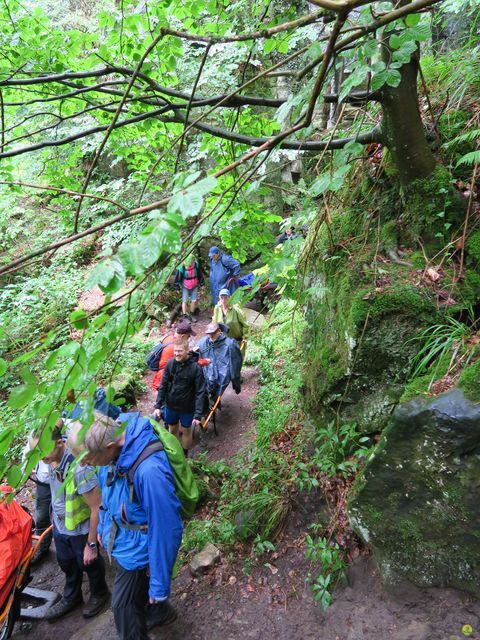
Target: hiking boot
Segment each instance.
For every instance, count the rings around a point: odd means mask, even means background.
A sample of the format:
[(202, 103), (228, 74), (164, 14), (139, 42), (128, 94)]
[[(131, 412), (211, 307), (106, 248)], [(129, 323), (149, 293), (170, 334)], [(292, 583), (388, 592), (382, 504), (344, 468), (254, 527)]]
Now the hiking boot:
[(82, 614), (84, 618), (88, 618), (96, 616), (104, 607), (107, 603), (110, 595), (108, 591), (104, 595), (96, 596), (91, 595), (84, 608), (83, 609)]
[(167, 625), (174, 622), (177, 618), (177, 613), (174, 607), (170, 603), (168, 599), (167, 600), (149, 605), (147, 612), (146, 626), (148, 631), (155, 627)]
[(53, 622), (63, 617), (69, 612), (84, 602), (80, 595), (78, 598), (68, 601), (62, 597), (58, 602), (50, 607), (45, 613), (44, 618), (49, 622)]

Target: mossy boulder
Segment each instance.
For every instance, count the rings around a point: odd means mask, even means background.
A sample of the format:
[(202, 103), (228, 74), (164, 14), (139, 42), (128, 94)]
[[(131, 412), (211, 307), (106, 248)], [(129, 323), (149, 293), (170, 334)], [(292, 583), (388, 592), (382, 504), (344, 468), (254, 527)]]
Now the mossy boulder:
[(480, 405), (467, 400), (461, 390), (456, 389), (435, 398), (420, 398), (398, 406), (375, 452), (366, 465), (362, 477), (358, 480), (349, 503), (348, 512), (352, 527), (371, 548), (386, 587), (394, 588), (405, 579), (419, 586), (456, 587), (480, 596)]

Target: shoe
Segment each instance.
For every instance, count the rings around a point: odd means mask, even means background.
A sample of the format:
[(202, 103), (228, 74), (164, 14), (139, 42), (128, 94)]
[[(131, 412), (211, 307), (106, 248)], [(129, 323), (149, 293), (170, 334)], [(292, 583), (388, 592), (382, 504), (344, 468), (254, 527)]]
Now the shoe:
[(63, 597), (55, 604), (50, 607), (45, 613), (44, 618), (49, 622), (53, 622), (58, 619), (59, 619), (75, 608), (83, 603), (83, 599), (80, 595), (80, 597), (70, 601), (65, 600)]
[(197, 317), (195, 315), (191, 315), (191, 322), (193, 323), (197, 323), (198, 321)]
[(177, 612), (167, 598), (167, 600), (149, 605), (147, 612), (146, 626), (148, 631), (155, 627), (167, 625), (174, 622), (177, 618)]
[(107, 592), (103, 595), (99, 596), (95, 596), (91, 595), (84, 608), (83, 609), (82, 614), (84, 618), (88, 618), (96, 616), (102, 610), (109, 600), (110, 594), (111, 593)]

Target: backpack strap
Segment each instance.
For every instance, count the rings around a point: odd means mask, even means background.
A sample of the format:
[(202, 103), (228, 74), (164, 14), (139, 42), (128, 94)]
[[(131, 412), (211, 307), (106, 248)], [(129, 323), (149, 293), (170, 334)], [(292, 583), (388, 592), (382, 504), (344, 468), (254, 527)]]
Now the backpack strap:
[[(130, 468), (127, 474), (127, 478), (130, 489), (130, 501), (134, 501), (135, 497), (134, 486), (133, 481), (136, 470), (141, 463), (150, 456), (155, 453), (164, 450), (164, 444), (158, 439), (151, 441), (143, 450)], [(123, 515), (120, 522), (112, 517), (111, 528), (107, 548), (107, 554), (111, 562), (113, 548), (116, 536), (120, 527), (132, 531), (139, 531), (146, 532), (148, 529), (148, 523), (129, 523)]]
[(155, 439), (148, 444), (139, 455), (133, 464), (128, 471), (127, 476), (129, 484), (133, 486), (133, 481), (135, 473), (138, 467), (143, 461), (154, 453), (165, 449), (162, 443), (159, 439)]

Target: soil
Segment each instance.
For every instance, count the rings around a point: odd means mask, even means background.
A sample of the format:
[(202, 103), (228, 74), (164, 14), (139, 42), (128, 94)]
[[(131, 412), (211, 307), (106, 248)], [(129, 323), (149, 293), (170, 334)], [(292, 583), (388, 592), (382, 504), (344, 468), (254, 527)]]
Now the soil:
[[(172, 585), (172, 602), (178, 611), (178, 619), (173, 625), (151, 631), (151, 640), (236, 640), (240, 638), (259, 640), (457, 640), (465, 637), (461, 628), (468, 623), (474, 628), (470, 638), (480, 640), (480, 603), (470, 596), (448, 589), (421, 589), (408, 585), (394, 596), (385, 592), (370, 556), (358, 557), (348, 571), (345, 583), (336, 589), (333, 603), (325, 612), (313, 599), (307, 576), (314, 571), (305, 557), (305, 537), (309, 524), (316, 522), (325, 505), (320, 494), (313, 493), (298, 496), (285, 530), (274, 551), (254, 560), (241, 548), (231, 555), (223, 555), (219, 564), (200, 577), (192, 577), (187, 565), (183, 567)], [(229, 459), (255, 437), (251, 403), (258, 386), (258, 372), (251, 367), (243, 371), (244, 382), (241, 395), (237, 396), (230, 389), (225, 393), (217, 422), (218, 437), (211, 427), (191, 453), (193, 457), (203, 452), (209, 460)], [(13, 637), (17, 640), (45, 640), (54, 637), (76, 640), (113, 640), (117, 638), (112, 615), (109, 609), (92, 620), (84, 620), (79, 609), (55, 623), (22, 621), (16, 624)], [(51, 551), (48, 559), (33, 569), (32, 586), (61, 592), (64, 580)], [(137, 409), (148, 415), (153, 408), (155, 393), (150, 389), (139, 400)], [(202, 316), (195, 328), (200, 338), (208, 319)], [(107, 563), (107, 580), (112, 583), (114, 570)], [(145, 382), (150, 383), (153, 374), (147, 374)]]

